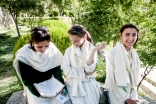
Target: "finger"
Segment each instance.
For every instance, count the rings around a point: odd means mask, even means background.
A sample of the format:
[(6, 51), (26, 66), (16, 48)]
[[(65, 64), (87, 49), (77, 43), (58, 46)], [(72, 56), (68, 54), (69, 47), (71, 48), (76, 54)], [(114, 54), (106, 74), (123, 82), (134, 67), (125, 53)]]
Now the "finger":
[(139, 102), (139, 100), (135, 100), (135, 102)]

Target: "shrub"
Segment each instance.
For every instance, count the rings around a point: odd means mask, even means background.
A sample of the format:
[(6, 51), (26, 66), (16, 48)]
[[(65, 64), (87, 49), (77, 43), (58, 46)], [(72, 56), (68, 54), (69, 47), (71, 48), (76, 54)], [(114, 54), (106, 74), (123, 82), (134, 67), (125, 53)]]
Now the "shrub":
[(53, 10), (53, 13), (54, 17), (60, 16), (60, 14), (58, 10)]
[(96, 74), (96, 80), (102, 83), (104, 83), (106, 78), (106, 66), (105, 61), (101, 58), (100, 57), (97, 65), (96, 68), (96, 72), (97, 76)]
[(69, 17), (74, 17), (74, 13), (73, 12), (69, 12)]
[(69, 11), (63, 11), (62, 15), (64, 16), (64, 15), (68, 17), (69, 15)]
[[(46, 20), (44, 21), (39, 23), (40, 26), (45, 26), (49, 29), (50, 28), (54, 30), (55, 30), (55, 29), (59, 31), (58, 28), (59, 30), (60, 28), (60, 33), (62, 30), (61, 29), (65, 29), (67, 31), (63, 31), (66, 33), (63, 34), (66, 34), (68, 29), (69, 29), (65, 22), (61, 20)], [(59, 33), (59, 32), (58, 31), (58, 33)]]

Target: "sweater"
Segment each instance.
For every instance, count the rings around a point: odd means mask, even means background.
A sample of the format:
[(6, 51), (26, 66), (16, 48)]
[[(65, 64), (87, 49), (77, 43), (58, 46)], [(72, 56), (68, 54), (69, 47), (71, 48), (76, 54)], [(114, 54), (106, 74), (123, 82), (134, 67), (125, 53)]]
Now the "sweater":
[(34, 83), (38, 83), (49, 79), (53, 76), (57, 79), (62, 83), (64, 84), (64, 80), (62, 76), (62, 71), (60, 65), (47, 71), (43, 72), (41, 72), (26, 64), (20, 61), (19, 62), (19, 66), (21, 75), (22, 81), (23, 82), (25, 86), (27, 86), (30, 92), (34, 95), (38, 97), (40, 96), (39, 92), (37, 91), (33, 84)]

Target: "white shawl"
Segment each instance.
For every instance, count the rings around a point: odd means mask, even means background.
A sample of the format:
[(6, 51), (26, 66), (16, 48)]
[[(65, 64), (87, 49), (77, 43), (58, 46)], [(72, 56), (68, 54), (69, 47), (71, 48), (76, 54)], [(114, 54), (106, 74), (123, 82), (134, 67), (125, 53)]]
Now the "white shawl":
[(43, 54), (36, 52), (35, 53), (32, 49), (28, 48), (31, 46), (28, 44), (25, 45), (17, 51), (16, 56), (16, 57), (13, 64), (15, 68), (16, 65), (16, 62), (19, 61), (20, 61), (28, 65), (33, 67), (35, 69), (41, 72), (43, 72), (48, 71), (48, 70), (53, 68), (62, 64), (63, 56), (61, 53), (54, 44), (50, 42), (48, 49), (46, 49), (46, 50)]
[[(127, 87), (130, 83), (130, 79), (131, 77), (132, 87), (133, 88), (135, 88), (138, 84), (140, 80), (140, 60), (137, 53), (133, 48), (132, 46), (129, 51), (130, 53), (130, 60), (127, 55), (127, 51), (121, 42), (119, 42), (115, 47), (115, 52), (116, 52), (114, 57), (115, 67), (115, 79), (118, 86), (123, 87)], [(129, 78), (129, 74), (130, 72), (130, 76)]]
[(29, 48), (31, 46), (28, 44), (25, 45), (16, 52), (16, 56), (14, 60), (13, 65), (16, 70), (17, 74), (21, 81), (23, 85), (25, 91), (24, 93), (24, 97), (26, 94), (26, 90), (24, 84), (23, 84), (20, 72), (19, 67), (18, 61), (20, 61), (28, 65), (33, 67), (35, 69), (41, 72), (45, 72), (46, 71), (62, 64), (63, 56), (62, 54), (53, 43), (50, 42), (48, 49), (46, 49), (46, 51), (42, 54), (38, 54), (40, 53), (36, 52)]
[[(86, 39), (82, 47), (80, 48), (75, 48), (72, 44), (71, 48), (71, 52), (70, 59), (71, 65), (73, 68), (72, 67), (73, 71), (76, 67), (76, 69), (80, 69), (81, 70), (85, 68), (85, 63), (86, 63), (89, 56), (92, 48), (93, 48), (93, 45), (88, 41)], [(82, 79), (74, 78), (73, 81), (72, 96), (77, 96), (75, 97), (82, 96), (86, 96), (87, 94), (84, 90), (82, 84)]]

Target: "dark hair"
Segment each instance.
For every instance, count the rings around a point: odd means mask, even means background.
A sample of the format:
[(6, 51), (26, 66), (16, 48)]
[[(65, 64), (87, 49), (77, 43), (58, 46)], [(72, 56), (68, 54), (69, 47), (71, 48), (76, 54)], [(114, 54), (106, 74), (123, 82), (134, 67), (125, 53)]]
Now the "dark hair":
[(31, 31), (31, 35), (30, 44), (30, 48), (35, 51), (36, 51), (33, 45), (33, 43), (37, 43), (42, 41), (46, 41), (44, 40), (49, 41), (50, 41), (51, 36), (50, 35), (49, 31), (46, 27), (42, 26), (40, 26), (33, 28)]
[(69, 29), (71, 30), (68, 30), (68, 33), (72, 35), (77, 35), (81, 38), (83, 38), (86, 34), (87, 36), (87, 40), (91, 43), (93, 44), (93, 41), (90, 34), (82, 25), (76, 24), (74, 25)]
[(124, 24), (120, 30), (120, 34), (122, 35), (123, 31), (128, 28), (132, 28), (136, 29), (137, 33), (137, 39), (135, 43), (136, 44), (138, 40), (139, 30), (136, 25), (132, 24), (125, 24), (125, 26)]

